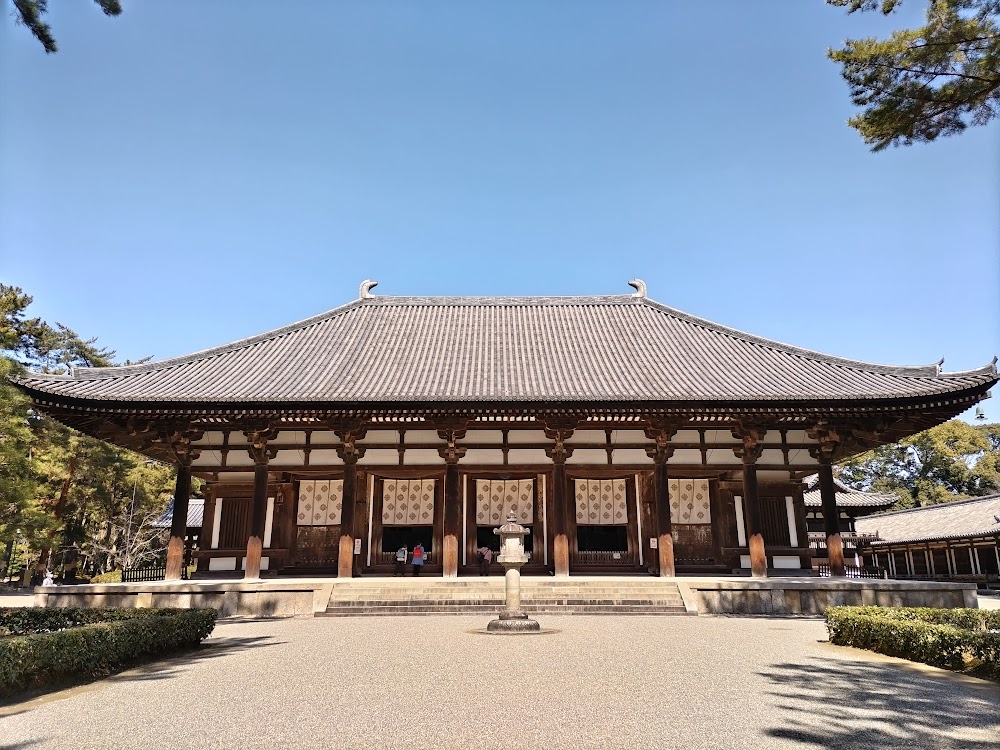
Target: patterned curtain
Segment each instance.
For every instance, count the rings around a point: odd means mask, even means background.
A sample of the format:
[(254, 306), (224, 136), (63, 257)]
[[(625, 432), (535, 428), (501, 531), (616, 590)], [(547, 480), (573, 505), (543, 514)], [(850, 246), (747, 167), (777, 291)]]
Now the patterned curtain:
[(518, 523), (530, 526), (534, 520), (534, 479), (508, 480), (486, 480), (478, 479), (476, 483), (476, 521), (479, 526), (498, 526), (504, 524), (509, 512), (514, 512)]
[(341, 519), (343, 484), (342, 480), (309, 480), (300, 482), (299, 489), (299, 508), (297, 519), (297, 526), (319, 526), (340, 525)]
[(577, 525), (625, 525), (628, 521), (626, 502), (626, 479), (575, 479)]
[(671, 514), (671, 524), (711, 524), (711, 518), (709, 484), (708, 480), (702, 479), (681, 479), (677, 480), (668, 480)]
[(435, 479), (385, 479), (383, 486), (382, 525), (421, 526), (433, 525), (434, 513)]

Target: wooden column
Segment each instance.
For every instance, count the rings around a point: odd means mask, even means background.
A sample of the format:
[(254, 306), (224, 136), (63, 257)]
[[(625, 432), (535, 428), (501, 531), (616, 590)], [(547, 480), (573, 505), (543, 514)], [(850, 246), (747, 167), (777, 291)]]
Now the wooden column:
[(439, 448), (439, 454), (446, 462), (444, 493), (442, 557), (442, 573), (445, 578), (457, 578), (460, 555), (459, 541), (461, 533), (461, 492), (458, 462), (466, 453), (467, 449), (458, 446), (458, 441), (465, 437), (468, 421), (464, 419), (438, 421), (436, 425), (439, 437), (447, 443), (446, 447)]
[(355, 444), (364, 437), (367, 431), (357, 423), (342, 422), (335, 425), (334, 432), (341, 441), (336, 451), (344, 464), (344, 473), (341, 518), (341, 530), (338, 549), (338, 578), (352, 578), (354, 571), (354, 549), (356, 536), (357, 474), (357, 462), (364, 454), (366, 449), (360, 447)]
[(846, 571), (840, 525), (832, 467), (832, 459), (841, 439), (836, 429), (828, 423), (821, 421), (806, 433), (819, 444), (810, 450), (810, 454), (819, 462), (818, 474), (823, 518), (827, 544), (827, 554), (831, 572), (831, 576), (842, 577), (846, 576)]
[(733, 436), (743, 442), (742, 448), (734, 448), (734, 453), (743, 461), (743, 501), (746, 518), (746, 526), (752, 577), (767, 578), (766, 551), (762, 532), (763, 528), (755, 464), (763, 449), (763, 440), (766, 430), (762, 425), (756, 424), (742, 423), (731, 431)]
[(820, 463), (818, 474), (822, 508), (831, 576), (846, 576), (846, 571), (841, 534), (839, 526), (839, 513), (836, 502), (836, 494), (831, 463)]
[(175, 425), (162, 429), (155, 442), (167, 447), (176, 459), (177, 468), (170, 536), (167, 551), (165, 580), (172, 581), (181, 580), (185, 561), (185, 548), (187, 532), (187, 519), (191, 486), (191, 462), (199, 457), (200, 451), (192, 446), (192, 442), (202, 438), (203, 432), (186, 425), (179, 427)]
[(678, 429), (678, 423), (665, 420), (649, 419), (645, 431), (646, 436), (655, 442), (655, 447), (647, 448), (646, 452), (654, 461), (654, 489), (658, 568), (658, 575), (662, 577), (672, 577), (676, 576), (671, 520), (667, 461), (672, 455), (674, 450), (668, 443)]
[(546, 454), (553, 462), (553, 482), (552, 493), (554, 529), (553, 544), (553, 560), (554, 572), (557, 577), (564, 577), (570, 574), (569, 528), (571, 514), (575, 518), (575, 510), (572, 493), (567, 493), (566, 459), (572, 455), (573, 449), (564, 444), (573, 434), (577, 420), (547, 420), (545, 424), (545, 435), (554, 441), (553, 447), (546, 448)]
[(167, 551), (165, 580), (170, 581), (181, 580), (182, 576), (184, 560), (185, 541), (187, 533), (187, 520), (191, 483), (191, 474), (189, 465), (179, 464), (177, 468), (170, 536)]
[(246, 554), (244, 578), (250, 580), (259, 580), (266, 518), (268, 481), (268, 462), (276, 453), (276, 449), (269, 449), (266, 444), (278, 433), (265, 427), (245, 431), (249, 443), (248, 452), (254, 461), (254, 479), (251, 512), (251, 522)]

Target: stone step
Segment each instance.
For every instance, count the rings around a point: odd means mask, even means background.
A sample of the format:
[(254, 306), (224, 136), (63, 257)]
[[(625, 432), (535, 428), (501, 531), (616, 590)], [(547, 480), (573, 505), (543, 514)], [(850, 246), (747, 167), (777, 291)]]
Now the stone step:
[[(504, 602), (498, 598), (487, 599), (471, 598), (432, 601), (424, 599), (401, 599), (357, 600), (330, 602), (327, 609), (337, 609), (359, 607), (422, 606), (426, 607), (495, 606), (502, 606)], [(638, 599), (577, 599), (547, 598), (522, 600), (522, 607), (563, 607), (586, 606), (634, 606), (657, 607), (684, 607), (683, 601), (679, 599), (644, 600)]]
[[(498, 614), (503, 607), (499, 605), (428, 606), (413, 605), (409, 606), (385, 606), (381, 604), (375, 606), (362, 606), (329, 608), (316, 616), (351, 616), (432, 615), (472, 615), (476, 614), (491, 615)], [(689, 615), (683, 606), (613, 605), (602, 606), (588, 605), (557, 607), (534, 607), (525, 604), (521, 610), (528, 614), (541, 616), (546, 615), (602, 614), (625, 615)]]

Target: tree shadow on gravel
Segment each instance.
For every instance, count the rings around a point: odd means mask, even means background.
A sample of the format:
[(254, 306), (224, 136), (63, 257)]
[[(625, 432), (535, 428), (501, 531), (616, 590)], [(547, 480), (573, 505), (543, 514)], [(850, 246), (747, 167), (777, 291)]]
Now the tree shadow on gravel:
[(224, 657), (245, 651), (284, 644), (286, 641), (278, 640), (269, 636), (245, 637), (227, 637), (223, 636), (208, 641), (190, 650), (165, 657), (157, 661), (130, 667), (128, 671), (114, 676), (114, 680), (141, 681), (162, 680), (178, 676), (184, 672), (188, 666), (202, 661)]
[(808, 747), (848, 750), (876, 748), (954, 748), (964, 750), (996, 750), (1000, 736), (1000, 686), (954, 675), (925, 672), (897, 663), (842, 659), (811, 658), (806, 663), (777, 663), (761, 674), (775, 687), (768, 694), (778, 699), (777, 712), (784, 720), (781, 726), (761, 728), (766, 736), (793, 741)]
[[(15, 695), (0, 699), (0, 717), (15, 715), (36, 707), (36, 699), (43, 699), (53, 693), (94, 684), (103, 681), (144, 681), (163, 680), (181, 676), (191, 665), (206, 660), (219, 658), (249, 650), (279, 645), (287, 642), (269, 636), (247, 637), (227, 637), (223, 636), (207, 641), (194, 648), (171, 654), (155, 656), (125, 665), (111, 673), (103, 676), (83, 679), (73, 679), (52, 683)], [(16, 750), (17, 745), (9, 746), (0, 745), (0, 750)]]

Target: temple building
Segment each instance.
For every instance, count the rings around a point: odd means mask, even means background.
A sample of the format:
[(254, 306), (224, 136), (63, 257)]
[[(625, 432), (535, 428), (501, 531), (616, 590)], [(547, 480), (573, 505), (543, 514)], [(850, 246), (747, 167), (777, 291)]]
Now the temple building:
[(40, 409), (74, 429), (178, 466), (167, 579), (180, 578), (192, 475), (207, 480), (198, 570), (210, 575), (331, 574), (342, 576), (391, 574), (396, 548), (422, 543), (429, 559), (424, 574), (451, 577), (476, 572), (476, 548), (494, 543), (492, 531), (510, 512), (529, 529), (527, 574), (615, 573), (650, 574), (750, 572), (757, 577), (812, 568), (802, 477), (817, 474), (831, 569), (842, 576), (844, 565), (831, 465), (845, 457), (940, 424), (979, 402), (998, 379), (996, 361), (973, 371), (945, 373), (938, 364), (902, 368), (842, 359), (755, 336), (672, 309), (647, 297), (645, 284), (636, 280), (634, 294), (573, 297), (392, 297), (372, 294), (373, 282), (362, 283), (359, 299), (298, 323), (195, 354), (134, 366), (77, 369), (68, 375), (29, 374), (16, 381)]
[[(838, 528), (840, 532), (845, 560), (857, 567), (861, 567), (864, 561), (861, 552), (863, 545), (878, 538), (874, 533), (857, 530), (857, 520), (887, 510), (898, 502), (898, 496), (891, 493), (863, 492), (846, 486), (834, 477), (834, 484), (838, 514)], [(813, 568), (820, 571), (830, 564), (827, 555), (825, 524), (819, 475), (803, 478), (805, 488), (803, 496), (806, 514), (806, 529), (813, 552)]]
[(867, 559), (886, 570), (894, 578), (910, 578), (928, 580), (973, 580), (985, 585), (1000, 586), (1000, 493), (986, 496), (875, 515), (858, 521), (858, 530), (867, 538), (860, 545)]

